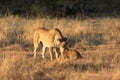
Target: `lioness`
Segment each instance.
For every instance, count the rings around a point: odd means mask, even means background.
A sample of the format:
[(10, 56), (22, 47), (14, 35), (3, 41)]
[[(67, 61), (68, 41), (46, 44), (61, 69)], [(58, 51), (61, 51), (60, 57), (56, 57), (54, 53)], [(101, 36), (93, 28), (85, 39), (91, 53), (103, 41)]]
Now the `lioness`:
[[(49, 49), (49, 51), (50, 55), (52, 61), (53, 59), (53, 55), (52, 57), (53, 50), (53, 48), (59, 48), (62, 55), (63, 55), (62, 52), (63, 54), (64, 47), (66, 44), (66, 38), (64, 38), (60, 30), (56, 28), (50, 29), (43, 28), (39, 28), (39, 29), (35, 31), (34, 36), (34, 58), (36, 58), (36, 49), (38, 48), (38, 44), (41, 42), (43, 44), (42, 51), (42, 57), (44, 60), (45, 56), (44, 57), (46, 47), (50, 48)], [(58, 54), (57, 51), (55, 51), (56, 55), (56, 58), (58, 58)], [(55, 50), (57, 49), (54, 49)]]
[(68, 58), (73, 60), (74, 59), (79, 59), (83, 58), (80, 53), (76, 50), (75, 49), (65, 48), (63, 54), (65, 58)]

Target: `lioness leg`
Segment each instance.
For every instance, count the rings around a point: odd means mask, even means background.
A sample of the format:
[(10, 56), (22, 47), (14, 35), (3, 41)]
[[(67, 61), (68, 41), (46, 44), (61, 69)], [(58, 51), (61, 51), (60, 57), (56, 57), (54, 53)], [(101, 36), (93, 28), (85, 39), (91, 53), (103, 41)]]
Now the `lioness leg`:
[(36, 51), (38, 47), (38, 44), (36, 43), (34, 43), (34, 53), (33, 51), (34, 55), (34, 58), (36, 58)]
[(46, 47), (43, 46), (42, 51), (42, 58), (45, 59), (45, 53)]
[(35, 31), (34, 38), (34, 53), (33, 51), (34, 55), (34, 58), (36, 58), (36, 51), (38, 47), (39, 42), (38, 39), (39, 38), (36, 32)]
[(57, 48), (54, 48), (55, 56), (56, 54), (56, 59), (58, 59), (58, 55)]
[(49, 50), (51, 61), (53, 60), (53, 54), (52, 56), (53, 50), (52, 46), (51, 48), (50, 46)]

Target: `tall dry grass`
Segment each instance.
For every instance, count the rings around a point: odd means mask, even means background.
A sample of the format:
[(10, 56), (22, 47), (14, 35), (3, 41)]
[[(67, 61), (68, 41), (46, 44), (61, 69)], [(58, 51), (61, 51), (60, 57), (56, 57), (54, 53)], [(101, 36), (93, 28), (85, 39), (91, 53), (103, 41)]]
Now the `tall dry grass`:
[[(94, 18), (89, 18), (83, 21), (81, 21), (77, 19), (70, 19), (66, 18), (57, 19), (59, 18), (50, 19), (49, 17), (43, 18), (30, 19), (26, 18), (22, 18), (17, 16), (12, 16), (11, 14), (11, 16), (0, 18), (0, 80), (119, 80), (120, 78), (120, 53), (119, 55), (120, 49), (119, 51), (120, 45), (120, 18), (109, 18), (111, 17), (98, 18), (92, 19)], [(55, 60), (51, 61), (49, 61), (49, 54), (45, 53), (47, 57), (46, 60), (42, 60), (40, 52), (38, 52), (37, 57), (35, 60), (33, 57), (33, 35), (35, 30), (42, 27), (49, 28), (58, 28), (62, 31), (63, 35), (67, 37), (68, 39), (69, 47), (76, 48), (79, 52), (80, 50), (81, 55), (85, 57), (85, 59), (73, 61), (70, 61), (67, 59), (60, 61)]]
[(87, 41), (89, 45), (94, 45), (105, 44), (111, 41), (117, 41), (115, 42), (119, 43), (120, 35), (119, 36), (120, 29), (119, 24), (120, 26), (119, 19), (120, 18), (113, 18), (111, 19), (110, 17), (104, 18), (88, 19), (84, 21), (82, 21), (75, 19), (56, 19), (58, 18), (52, 19), (48, 18), (28, 19), (21, 18), (17, 16), (8, 16), (10, 17), (5, 17), (0, 19), (0, 37), (1, 47), (7, 45), (16, 43), (20, 43), (24, 42), (30, 44), (32, 44), (33, 34), (35, 30), (41, 27), (50, 28), (59, 28), (63, 33), (63, 34), (71, 40), (70, 43), (73, 41), (75, 43), (77, 41), (83, 41), (83, 39)]

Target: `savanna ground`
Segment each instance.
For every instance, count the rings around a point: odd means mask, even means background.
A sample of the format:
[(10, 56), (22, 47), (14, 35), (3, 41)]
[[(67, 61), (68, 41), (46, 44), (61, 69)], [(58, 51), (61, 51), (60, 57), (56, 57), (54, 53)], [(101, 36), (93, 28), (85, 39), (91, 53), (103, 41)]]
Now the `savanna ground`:
[[(87, 18), (86, 20), (82, 21), (78, 19), (72, 19), (66, 18), (57, 19), (59, 18), (50, 19), (49, 17), (43, 18), (34, 18), (36, 19), (23, 18), (16, 16), (10, 16), (6, 17), (0, 18), (0, 80), (120, 80), (120, 18), (102, 17), (104, 18)], [(41, 27), (50, 28), (54, 28), (54, 27), (58, 28), (62, 31), (63, 35), (67, 37), (68, 39), (68, 44), (70, 48), (74, 48), (78, 50), (84, 58), (85, 59), (70, 61), (72, 60), (66, 59), (58, 61), (55, 58), (52, 62), (47, 51), (46, 55), (46, 60), (41, 59), (41, 51), (42, 50), (38, 49), (37, 57), (35, 60), (33, 57), (33, 34), (36, 29), (40, 28)]]

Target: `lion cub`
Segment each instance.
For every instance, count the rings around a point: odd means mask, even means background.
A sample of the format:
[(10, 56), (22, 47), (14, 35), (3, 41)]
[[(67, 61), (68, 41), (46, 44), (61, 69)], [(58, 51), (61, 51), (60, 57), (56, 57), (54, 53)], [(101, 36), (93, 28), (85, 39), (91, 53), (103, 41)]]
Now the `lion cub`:
[(79, 59), (83, 58), (80, 53), (76, 50), (75, 49), (65, 48), (63, 53), (65, 58), (74, 59)]

